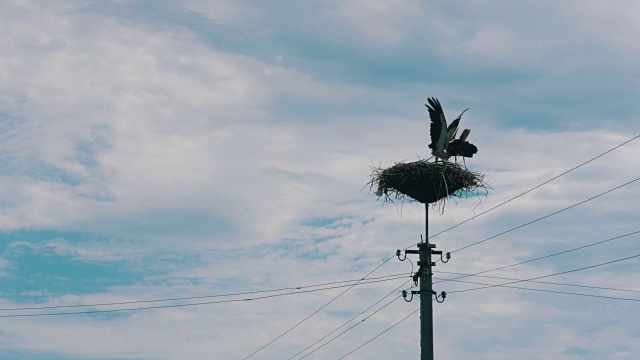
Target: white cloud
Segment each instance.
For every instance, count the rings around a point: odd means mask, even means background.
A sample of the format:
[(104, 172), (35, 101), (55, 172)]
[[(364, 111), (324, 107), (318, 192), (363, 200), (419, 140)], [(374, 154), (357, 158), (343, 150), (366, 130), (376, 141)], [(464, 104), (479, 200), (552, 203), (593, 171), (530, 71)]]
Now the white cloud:
[(380, 46), (392, 48), (394, 45), (398, 45), (407, 41), (411, 34), (410, 29), (410, 25), (415, 25), (424, 20), (424, 11), (420, 2), (416, 1), (378, 1), (374, 2), (362, 1), (353, 1), (351, 2), (336, 2), (337, 8), (338, 9), (326, 12), (329, 18), (336, 16), (340, 19), (344, 20), (352, 29), (361, 34), (361, 39), (369, 46)]

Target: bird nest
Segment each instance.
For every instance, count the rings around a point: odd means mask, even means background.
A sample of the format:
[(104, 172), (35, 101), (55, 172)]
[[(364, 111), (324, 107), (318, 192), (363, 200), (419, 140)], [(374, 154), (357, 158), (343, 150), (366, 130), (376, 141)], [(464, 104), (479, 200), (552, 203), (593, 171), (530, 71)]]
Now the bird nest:
[(478, 194), (481, 189), (486, 193), (490, 187), (483, 180), (483, 174), (470, 171), (461, 165), (451, 162), (429, 162), (425, 160), (407, 163), (399, 162), (388, 168), (374, 167), (371, 174), (370, 189), (377, 189), (376, 195), (383, 197), (385, 201), (402, 200), (413, 200), (427, 204), (433, 204), (439, 201), (444, 201), (448, 196), (461, 197), (463, 193), (474, 192)]

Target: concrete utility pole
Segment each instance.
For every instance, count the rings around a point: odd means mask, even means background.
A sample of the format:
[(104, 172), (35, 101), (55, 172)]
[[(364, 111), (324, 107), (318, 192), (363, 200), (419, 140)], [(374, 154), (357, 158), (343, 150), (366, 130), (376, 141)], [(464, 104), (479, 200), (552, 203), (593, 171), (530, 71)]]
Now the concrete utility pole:
[(420, 281), (420, 303), (421, 345), (421, 360), (434, 360), (433, 341), (433, 312), (432, 295), (433, 291), (432, 284), (432, 271), (431, 246), (428, 235), (428, 204), (425, 204), (425, 242), (418, 244), (419, 251)]
[[(414, 277), (414, 281), (420, 281), (420, 290), (411, 292), (412, 296), (416, 294), (420, 294), (420, 332), (421, 360), (434, 360), (433, 331), (433, 295), (436, 295), (436, 301), (443, 302), (447, 292), (442, 291), (439, 297), (433, 289), (432, 284), (433, 267), (436, 265), (432, 260), (432, 255), (440, 255), (442, 259), (442, 251), (434, 250), (437, 245), (429, 243), (428, 230), (428, 204), (425, 204), (425, 241), (417, 244), (419, 250), (405, 250), (405, 259), (407, 254), (419, 254), (419, 270)], [(443, 258), (443, 263), (448, 261), (451, 255), (447, 252), (446, 261)], [(442, 301), (437, 299), (442, 297)], [(399, 256), (400, 250), (397, 251)]]

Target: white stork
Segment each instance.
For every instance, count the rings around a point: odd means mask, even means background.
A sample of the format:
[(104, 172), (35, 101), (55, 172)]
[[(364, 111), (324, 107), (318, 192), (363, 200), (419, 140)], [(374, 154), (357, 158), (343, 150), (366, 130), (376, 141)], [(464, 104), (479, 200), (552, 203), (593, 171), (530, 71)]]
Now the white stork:
[(428, 147), (432, 149), (432, 155), (443, 160), (447, 160), (452, 155), (447, 152), (448, 144), (455, 138), (461, 117), (468, 109), (465, 109), (448, 127), (447, 125), (446, 119), (441, 105), (437, 98), (428, 98), (428, 104), (424, 104), (428, 109), (431, 122), (430, 127), (430, 132), (431, 142)]
[(473, 155), (477, 153), (478, 150), (476, 146), (468, 142), (467, 139), (470, 133), (470, 129), (465, 129), (462, 133), (459, 139), (455, 139), (449, 142), (446, 148), (447, 154), (451, 156), (473, 157)]

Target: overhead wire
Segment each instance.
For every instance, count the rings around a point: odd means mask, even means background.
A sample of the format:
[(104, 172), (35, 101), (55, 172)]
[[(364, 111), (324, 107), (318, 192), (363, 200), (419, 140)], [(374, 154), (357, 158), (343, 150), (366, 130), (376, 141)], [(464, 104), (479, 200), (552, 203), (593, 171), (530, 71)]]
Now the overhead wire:
[[(406, 274), (398, 277), (367, 282), (362, 282), (351, 285), (340, 285), (316, 289), (296, 291), (285, 293), (268, 295), (251, 298), (233, 299), (202, 302), (180, 304), (162, 305), (148, 306), (132, 308), (107, 309), (99, 310), (94, 310), (66, 312), (45, 313), (25, 314), (4, 314), (0, 315), (0, 318), (25, 317), (53, 316), (68, 315), (92, 314), (101, 313), (108, 313), (128, 311), (133, 311), (168, 308), (187, 307), (191, 306), (227, 303), (252, 301), (298, 294), (308, 293), (328, 290), (347, 287), (351, 288), (357, 285), (363, 285), (395, 280), (405, 278)], [(15, 308), (11, 310), (24, 310), (24, 308)]]
[(365, 279), (374, 272), (395, 257), (395, 255), (390, 257), (383, 262), (368, 273), (358, 282), (352, 285), (316, 310), (309, 315), (281, 334), (258, 349), (243, 359), (244, 360), (251, 358), (251, 357), (264, 349), (293, 330), (313, 316), (319, 312), (339, 298), (350, 290), (355, 286), (361, 281)]
[(339, 360), (341, 360), (345, 358), (354, 352), (381, 336), (401, 323), (416, 313), (421, 309), (419, 308), (409, 314), (408, 315), (391, 326), (387, 328), (377, 335), (359, 346), (355, 348), (338, 359)]
[[(99, 303), (64, 305), (36, 306), (30, 307), (0, 308), (0, 311), (13, 311), (36, 310), (40, 310), (60, 308), (68, 308), (89, 307), (104, 306), (127, 305), (143, 303), (178, 301), (212, 298), (255, 294), (260, 293), (277, 292), (291, 290), (299, 290), (307, 288), (317, 287), (344, 283), (361, 281), (365, 279), (357, 279), (336, 281), (310, 285), (263, 290), (220, 294), (170, 298), (125, 301), (121, 302)], [(395, 279), (399, 277), (405, 277), (406, 273), (399, 273), (397, 274), (387, 275), (379, 277), (374, 277), (366, 279), (367, 281), (372, 280), (386, 279), (392, 277)]]
[[(594, 157), (540, 184), (518, 195), (507, 200), (468, 219), (428, 237), (430, 240), (440, 235), (472, 220), (514, 200), (557, 179), (599, 158), (623, 146), (636, 139), (640, 138), (640, 134)], [(413, 244), (403, 249), (405, 250), (413, 246)], [(535, 222), (542, 219), (538, 219), (533, 222)], [(456, 252), (463, 248), (455, 250)], [(473, 247), (474, 244), (468, 245)], [(564, 209), (560, 211), (567, 210)], [(526, 224), (522, 226), (529, 225)], [(502, 235), (500, 234), (495, 236)], [(601, 194), (600, 196), (605, 194)], [(550, 216), (555, 214), (551, 214)]]
[[(377, 301), (361, 312), (345, 322), (340, 326), (305, 348), (287, 359), (287, 360), (291, 360), (305, 351), (317, 344), (348, 324), (385, 299), (393, 294), (408, 283), (409, 281), (413, 280), (414, 284), (409, 289), (416, 287), (417, 283), (412, 275), (412, 279), (407, 281)], [(300, 358), (299, 360), (301, 360), (309, 356), (335, 340), (362, 323), (369, 318), (386, 307), (399, 298), (399, 296), (388, 303), (359, 321), (347, 329), (323, 344)], [(413, 274), (413, 262), (411, 262), (411, 274)], [(399, 260), (403, 261), (409, 258), (406, 257)]]
[(435, 238), (441, 234), (451, 230), (455, 228), (479, 217), (502, 206), (551, 182), (583, 166), (635, 140), (640, 138), (640, 134), (639, 134), (608, 150), (576, 166), (550, 179), (545, 181), (522, 193), (488, 209), (468, 219), (448, 228), (441, 231), (429, 237), (429, 239)]
[(590, 201), (624, 187), (629, 185), (639, 180), (640, 180), (640, 177), (639, 177), (620, 185), (599, 194), (554, 212), (538, 218), (521, 225), (512, 228), (482, 240), (475, 242), (449, 252), (453, 253), (480, 244), (500, 236), (529, 225), (539, 221), (550, 217), (583, 204)]
[[(361, 312), (345, 322), (340, 326), (324, 336), (315, 342), (303, 349), (286, 360), (291, 360), (305, 351), (317, 344), (343, 327), (347, 325), (352, 321), (394, 293), (407, 284), (411, 280), (409, 280), (388, 294), (381, 298), (377, 301)], [(371, 314), (364, 319), (357, 323), (346, 331), (333, 338), (326, 343), (300, 358), (300, 360), (307, 357), (318, 350), (353, 328), (371, 316)], [(413, 278), (414, 263), (405, 254), (405, 258), (400, 258), (398, 254), (395, 254), (401, 262), (402, 261), (408, 260), (411, 265), (410, 276)], [(417, 282), (416, 285), (410, 287), (410, 289), (417, 285)]]
[[(291, 360), (317, 344), (339, 330), (344, 327), (358, 317), (363, 314), (388, 297), (392, 295), (407, 284), (411, 279), (405, 282), (401, 285), (393, 290), (389, 293), (371, 305), (367, 308), (351, 318), (335, 329), (305, 348), (301, 350), (287, 359), (287, 360)], [(318, 350), (317, 348), (310, 353), (299, 359), (301, 359)]]
[[(471, 276), (474, 276), (508, 268), (544, 259), (580, 250), (612, 241), (621, 239), (635, 234), (639, 234), (640, 230), (613, 237), (574, 248), (538, 257), (511, 264), (498, 267), (478, 272), (468, 275), (463, 275), (456, 277), (450, 280), (464, 278)], [(448, 280), (441, 280), (439, 281), (434, 281), (433, 284), (446, 281)], [(437, 270), (436, 270), (436, 272), (442, 272)]]
[[(640, 293), (640, 290), (605, 287), (588, 285), (574, 284), (555, 282), (517, 279), (515, 278), (492, 276), (467, 274), (455, 272), (442, 271), (438, 271), (438, 273), (458, 275), (464, 275), (468, 277), (476, 277), (492, 279), (501, 280), (514, 280), (547, 285), (552, 285), (584, 288), (602, 290), (609, 290), (614, 291), (629, 292)], [(441, 280), (448, 281), (453, 281), (456, 279), (448, 279), (444, 278)]]
[[(541, 279), (564, 274), (585, 270), (593, 268), (607, 265), (640, 257), (640, 253), (635, 255), (626, 257), (605, 262), (593, 265), (583, 267), (550, 274), (546, 275), (539, 276), (526, 279), (521, 279), (501, 284), (497, 284), (476, 288), (472, 288), (452, 291), (448, 292), (448, 294), (465, 292), (478, 290), (500, 286), (509, 285), (528, 281)], [(447, 279), (452, 281), (455, 279)]]
[[(547, 275), (535, 277), (528, 279), (522, 279), (502, 284), (490, 284), (452, 279), (441, 279), (445, 281), (453, 281), (465, 283), (474, 283), (486, 286), (474, 288), (452, 291), (448, 292), (448, 294), (472, 291), (496, 287), (502, 287), (525, 290), (580, 296), (629, 301), (636, 302), (640, 302), (640, 299), (625, 298), (601, 295), (575, 293), (571, 292), (551, 290), (530, 288), (515, 286), (511, 286), (511, 284), (539, 279), (574, 272), (580, 271), (606, 265), (635, 258), (640, 257), (640, 254), (631, 256), (606, 262), (575, 269), (569, 270)], [(340, 358), (339, 360), (343, 359), (382, 335), (404, 321), (412, 315), (419, 311), (420, 307), (404, 318), (394, 324), (377, 335), (349, 352)]]
[[(507, 285), (503, 284), (490, 284), (478, 282), (463, 280), (454, 280), (452, 279), (448, 281), (451, 281), (463, 283), (467, 283), (481, 285), (488, 285), (482, 288), (493, 287), (502, 287), (506, 288), (523, 290), (543, 292), (561, 294), (579, 296), (599, 298), (628, 301), (636, 302), (640, 302), (640, 299), (626, 298), (610, 296), (590, 294), (577, 293), (564, 291), (544, 289), (528, 288), (524, 287)], [(477, 289), (483, 289), (481, 288), (474, 288)]]
[(353, 325), (337, 335), (322, 345), (300, 358), (301, 360), (309, 356), (332, 342), (338, 338), (364, 322), (366, 320), (385, 308), (390, 305), (394, 302), (401, 298), (401, 294), (390, 301), (358, 322)]

